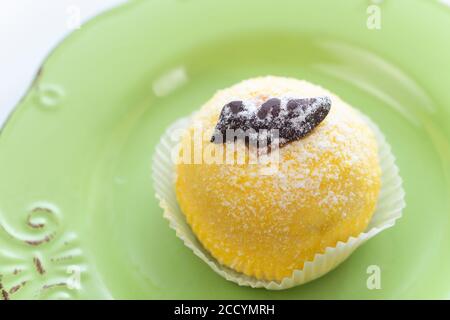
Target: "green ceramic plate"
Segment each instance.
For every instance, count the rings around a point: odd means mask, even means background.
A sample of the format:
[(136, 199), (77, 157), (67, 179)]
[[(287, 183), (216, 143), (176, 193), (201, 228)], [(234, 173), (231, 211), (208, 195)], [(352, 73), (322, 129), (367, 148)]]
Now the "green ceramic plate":
[[(367, 28), (376, 26), (377, 9), (367, 0), (260, 1), (154, 0), (132, 2), (96, 17), (66, 39), (48, 57), (28, 92), (4, 126), (0, 138), (0, 294), (9, 298), (286, 298), (450, 298), (450, 89), (450, 41), (450, 10), (436, 1), (406, 0), (386, 0), (377, 5), (381, 13), (381, 29)], [(177, 118), (192, 113), (217, 90), (249, 77), (268, 74), (303, 78), (329, 88), (371, 117), (380, 127), (393, 147), (404, 182), (407, 207), (397, 225), (368, 242), (336, 270), (309, 284), (286, 291), (276, 292), (240, 287), (221, 278), (184, 246), (169, 227), (154, 197), (150, 169), (154, 147), (167, 126)], [(372, 265), (380, 266), (382, 289), (367, 289), (367, 268)]]

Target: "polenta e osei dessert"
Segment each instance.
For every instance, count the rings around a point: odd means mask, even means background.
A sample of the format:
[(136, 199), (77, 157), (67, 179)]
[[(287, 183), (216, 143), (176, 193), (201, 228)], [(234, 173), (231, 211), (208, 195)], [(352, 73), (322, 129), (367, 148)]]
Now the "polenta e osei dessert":
[[(223, 115), (224, 106), (228, 106), (233, 113), (256, 106), (253, 114), (265, 116), (272, 124), (278, 121), (284, 125), (280, 132), (277, 169), (270, 174), (264, 174), (260, 164), (246, 162), (242, 164), (212, 163), (179, 163), (176, 167), (176, 194), (179, 205), (194, 233), (202, 244), (218, 262), (246, 275), (259, 279), (279, 281), (292, 275), (293, 270), (302, 269), (305, 261), (312, 261), (317, 253), (323, 253), (327, 247), (334, 247), (338, 241), (346, 241), (352, 236), (357, 236), (366, 229), (374, 211), (380, 188), (380, 170), (377, 143), (374, 133), (354, 109), (335, 95), (320, 87), (305, 81), (287, 78), (269, 76), (250, 79), (218, 92), (193, 116), (192, 125), (182, 139), (180, 147), (207, 149), (218, 142), (204, 134), (200, 144), (192, 144), (192, 133), (198, 125), (211, 134), (216, 133)], [(291, 101), (296, 101), (301, 120), (296, 122), (286, 119)], [(300, 114), (318, 101), (323, 103), (316, 108), (315, 117)], [(246, 128), (256, 123), (258, 118), (247, 115), (248, 120), (242, 122)], [(325, 116), (318, 111), (327, 103), (332, 103)], [(248, 141), (236, 140), (236, 144), (248, 147)], [(269, 106), (266, 111), (260, 111), (266, 102)], [(235, 142), (223, 141), (223, 146)], [(235, 126), (241, 122), (231, 121)]]

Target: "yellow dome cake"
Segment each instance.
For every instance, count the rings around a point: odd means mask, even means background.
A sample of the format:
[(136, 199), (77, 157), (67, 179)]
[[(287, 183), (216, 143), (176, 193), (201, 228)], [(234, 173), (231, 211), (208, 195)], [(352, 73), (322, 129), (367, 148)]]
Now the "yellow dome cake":
[[(365, 230), (374, 212), (380, 188), (380, 173), (377, 142), (374, 134), (358, 112), (335, 95), (316, 85), (295, 79), (269, 76), (247, 80), (217, 93), (193, 117), (190, 128), (181, 141), (181, 149), (184, 154), (184, 160), (177, 164), (176, 194), (180, 207), (193, 231), (206, 250), (220, 263), (241, 273), (258, 279), (279, 281), (292, 275), (293, 270), (302, 269), (305, 261), (312, 261), (316, 253), (323, 253), (327, 247), (334, 247), (338, 241), (347, 241), (349, 237), (358, 235)], [(239, 150), (255, 148), (261, 146), (250, 143), (252, 138), (219, 141), (213, 138), (227, 129), (240, 129), (244, 130), (265, 128), (279, 130), (278, 135), (268, 140), (268, 148), (261, 148), (258, 153), (262, 158), (277, 153), (276, 161), (265, 163), (251, 163), (249, 153), (245, 153), (244, 161), (231, 163), (224, 160), (227, 150), (213, 161), (205, 161), (207, 152), (220, 154), (219, 150), (235, 144), (233, 160)], [(198, 142), (193, 138), (200, 127), (203, 133)], [(232, 118), (239, 113), (243, 118)], [(279, 147), (270, 144), (279, 141)]]

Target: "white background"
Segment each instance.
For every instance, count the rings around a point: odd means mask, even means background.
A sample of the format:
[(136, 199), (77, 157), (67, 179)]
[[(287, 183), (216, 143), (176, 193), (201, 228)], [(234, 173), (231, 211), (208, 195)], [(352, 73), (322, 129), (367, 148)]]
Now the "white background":
[(78, 10), (81, 23), (105, 10), (126, 1), (124, 0), (0, 0), (0, 125), (27, 90), (40, 65), (52, 49), (69, 33), (73, 30), (74, 12)]

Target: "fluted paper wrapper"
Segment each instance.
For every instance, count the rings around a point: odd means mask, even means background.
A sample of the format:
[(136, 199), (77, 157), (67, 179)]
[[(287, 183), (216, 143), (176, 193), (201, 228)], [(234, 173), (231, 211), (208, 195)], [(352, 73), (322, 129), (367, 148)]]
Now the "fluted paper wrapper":
[(285, 277), (281, 282), (261, 280), (240, 273), (219, 263), (201, 244), (189, 226), (184, 215), (178, 205), (175, 190), (176, 173), (175, 165), (171, 159), (171, 153), (179, 142), (172, 139), (171, 134), (177, 129), (186, 129), (189, 124), (189, 118), (184, 118), (177, 121), (168, 128), (157, 146), (152, 166), (152, 174), (156, 196), (159, 200), (159, 204), (164, 211), (164, 216), (169, 222), (171, 228), (175, 230), (176, 234), (184, 243), (188, 247), (217, 273), (226, 279), (242, 286), (250, 286), (256, 288), (262, 287), (271, 290), (280, 290), (303, 284), (320, 277), (333, 269), (346, 259), (355, 249), (369, 239), (385, 229), (392, 227), (397, 219), (401, 217), (402, 211), (405, 205), (401, 178), (389, 145), (376, 125), (369, 119), (361, 114), (375, 133), (378, 142), (381, 171), (381, 188), (375, 211), (365, 231), (356, 237), (351, 237), (345, 242), (339, 241), (335, 247), (327, 247), (323, 253), (317, 253), (312, 261), (305, 262), (302, 269), (294, 270), (290, 277)]

